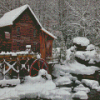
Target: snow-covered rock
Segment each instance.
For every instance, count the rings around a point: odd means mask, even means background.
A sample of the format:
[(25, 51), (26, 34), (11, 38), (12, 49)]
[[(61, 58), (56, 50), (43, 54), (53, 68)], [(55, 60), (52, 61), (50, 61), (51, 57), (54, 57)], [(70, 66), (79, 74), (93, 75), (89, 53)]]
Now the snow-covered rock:
[(55, 84), (58, 86), (69, 85), (72, 83), (72, 82), (69, 77), (60, 77), (55, 80)]
[(95, 87), (95, 88), (99, 93), (100, 91), (100, 85), (99, 87)]
[(77, 74), (86, 75), (90, 75), (95, 73), (95, 71), (100, 70), (100, 68), (99, 68), (95, 66), (88, 66), (88, 67), (85, 65), (81, 64), (76, 61), (72, 63), (66, 63), (66, 64), (61, 66), (60, 64), (56, 64), (54, 67), (53, 75), (55, 76), (59, 76), (59, 72), (62, 71), (66, 73), (73, 73), (79, 75)]
[(91, 87), (89, 88), (96, 89), (94, 88), (99, 87), (99, 85), (98, 81), (87, 79), (82, 79), (82, 83), (86, 84), (84, 85)]
[(29, 76), (26, 76), (25, 79), (25, 83), (30, 82), (31, 83), (42, 82), (46, 82), (46, 80), (51, 80), (51, 78), (52, 80), (51, 75), (48, 74), (46, 70), (42, 69), (38, 71), (40, 72), (39, 73), (38, 76), (33, 77)]
[(81, 81), (77, 80), (74, 82), (77, 84), (81, 84)]
[(62, 87), (58, 88), (62, 91), (64, 90), (65, 91), (71, 92), (72, 90), (72, 88), (70, 87)]
[(91, 44), (87, 46), (86, 50), (88, 51), (95, 50), (95, 45)]
[(79, 91), (75, 93), (71, 96), (74, 98), (84, 99), (88, 99), (88, 96), (86, 92), (83, 91)]
[(71, 100), (71, 93), (65, 90), (57, 89), (50, 91), (50, 95), (54, 96), (53, 97), (52, 99), (54, 100), (58, 100), (59, 99), (53, 99), (58, 96), (62, 98), (62, 99), (59, 100), (63, 100)]
[(75, 55), (77, 57), (83, 60), (88, 60), (90, 59), (85, 59), (85, 56), (83, 51), (77, 51)]
[(90, 41), (85, 37), (77, 37), (73, 39), (73, 43), (83, 46), (86, 46), (90, 44)]
[(86, 87), (83, 87), (85, 86), (81, 84), (73, 89), (75, 90), (73, 91), (77, 91), (75, 92), (79, 91), (83, 91), (87, 93), (91, 92), (90, 91), (90, 89)]
[(71, 52), (75, 52), (76, 50), (75, 51), (76, 47), (75, 45), (73, 46), (71, 46), (70, 49)]
[(77, 51), (75, 55), (76, 57), (81, 59), (85, 61), (90, 61), (87, 63), (94, 64), (97, 62), (100, 62), (100, 54), (97, 53), (96, 50), (91, 50), (93, 51)]

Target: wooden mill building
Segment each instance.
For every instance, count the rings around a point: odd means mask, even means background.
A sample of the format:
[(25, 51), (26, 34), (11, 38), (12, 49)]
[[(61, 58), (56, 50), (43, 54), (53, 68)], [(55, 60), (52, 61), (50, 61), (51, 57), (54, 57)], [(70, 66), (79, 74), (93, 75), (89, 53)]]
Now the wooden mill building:
[(29, 5), (26, 5), (22, 6), (4, 14), (4, 15), (0, 20), (0, 52), (3, 51), (24, 51), (26, 49), (26, 45), (31, 45), (31, 47), (34, 52), (38, 52), (41, 53), (41, 57), (45, 59), (47, 57), (51, 57), (52, 55), (52, 45), (53, 41), (56, 37), (52, 34), (43, 28), (41, 24), (30, 7)]

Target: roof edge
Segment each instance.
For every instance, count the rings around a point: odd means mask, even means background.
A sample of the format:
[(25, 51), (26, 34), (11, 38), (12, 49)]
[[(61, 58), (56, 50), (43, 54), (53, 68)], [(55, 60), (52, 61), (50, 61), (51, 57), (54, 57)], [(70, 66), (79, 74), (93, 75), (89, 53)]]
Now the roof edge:
[(58, 38), (51, 33), (42, 27), (41, 30), (48, 34), (50, 36), (55, 39), (56, 39)]

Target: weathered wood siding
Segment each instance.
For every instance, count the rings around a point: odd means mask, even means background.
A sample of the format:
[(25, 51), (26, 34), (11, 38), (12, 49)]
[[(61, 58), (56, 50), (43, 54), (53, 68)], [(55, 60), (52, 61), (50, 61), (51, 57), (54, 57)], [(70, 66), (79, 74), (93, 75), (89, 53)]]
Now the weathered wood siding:
[(45, 57), (51, 57), (52, 55), (52, 46), (53, 40), (50, 36), (45, 33), (46, 32), (41, 31), (40, 34), (40, 49), (41, 57), (45, 59), (47, 58)]
[(29, 10), (28, 9), (22, 13), (20, 17), (16, 20), (15, 21), (13, 26), (12, 27), (12, 50), (14, 51), (21, 50), (19, 51), (25, 50), (26, 45), (30, 45), (32, 46), (32, 50), (35, 52), (36, 51), (40, 52), (39, 49), (40, 51), (39, 44), (40, 46), (39, 42), (40, 44), (39, 37), (39, 32), (37, 24), (35, 20), (32, 16)]
[(45, 54), (46, 52), (45, 41), (45, 35), (41, 30), (40, 35), (40, 50), (41, 56), (44, 60), (46, 56)]

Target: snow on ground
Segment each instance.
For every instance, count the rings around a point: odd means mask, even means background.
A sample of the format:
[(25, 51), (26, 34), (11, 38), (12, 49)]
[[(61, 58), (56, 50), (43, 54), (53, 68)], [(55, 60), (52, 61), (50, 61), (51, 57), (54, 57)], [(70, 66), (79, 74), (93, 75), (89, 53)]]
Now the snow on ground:
[(83, 83), (87, 86), (88, 86), (93, 89), (95, 89), (100, 86), (99, 85), (98, 81), (87, 79), (82, 79), (82, 83)]
[(68, 73), (73, 73), (79, 75), (77, 74), (85, 75), (89, 75), (94, 74), (96, 70), (100, 70), (100, 68), (94, 66), (90, 66), (88, 67), (84, 65), (79, 63), (76, 61), (72, 62), (74, 63), (66, 63), (66, 64), (61, 66), (60, 64), (56, 64), (54, 67), (54, 70), (52, 74), (56, 77), (60, 76), (61, 74), (61, 72), (65, 72), (65, 74)]
[(62, 89), (56, 88), (56, 86), (54, 82), (53, 82), (50, 75), (48, 74), (47, 73), (44, 69), (42, 69), (39, 71), (39, 75), (35, 77), (27, 76), (25, 78), (25, 82), (22, 84), (20, 84), (13, 88), (4, 88), (0, 89), (0, 100), (2, 97), (2, 100), (12, 99), (16, 100), (14, 99), (18, 100), (22, 98), (34, 98), (38, 97), (51, 99), (54, 100), (52, 99), (57, 99), (58, 97), (58, 100), (60, 99), (65, 100), (65, 99), (67, 100), (71, 100), (71, 94), (70, 92), (65, 90), (66, 89)]
[(74, 88), (74, 91), (78, 92), (79, 91), (83, 91), (87, 93), (91, 92), (90, 91), (90, 89), (81, 84), (79, 85), (78, 86)]
[(0, 89), (0, 100), (5, 100), (10, 99), (17, 100), (21, 98), (18, 96), (18, 92), (14, 89), (16, 88), (2, 88), (4, 89)]
[(71, 100), (72, 97), (70, 92), (69, 92), (65, 90), (57, 89), (53, 90), (50, 92), (51, 97), (52, 96), (53, 96), (53, 100), (56, 96), (59, 96), (63, 98), (61, 99), (55, 99), (58, 100)]
[(83, 46), (85, 46), (89, 45), (90, 41), (85, 37), (77, 37), (73, 39), (73, 43)]
[(83, 91), (79, 91), (75, 93), (71, 96), (74, 98), (84, 99), (88, 99), (88, 96), (86, 92)]
[(20, 80), (18, 79), (11, 79), (7, 80), (3, 79), (4, 80), (0, 80), (0, 85), (2, 86), (4, 86), (13, 85), (11, 86), (16, 85), (20, 84)]

